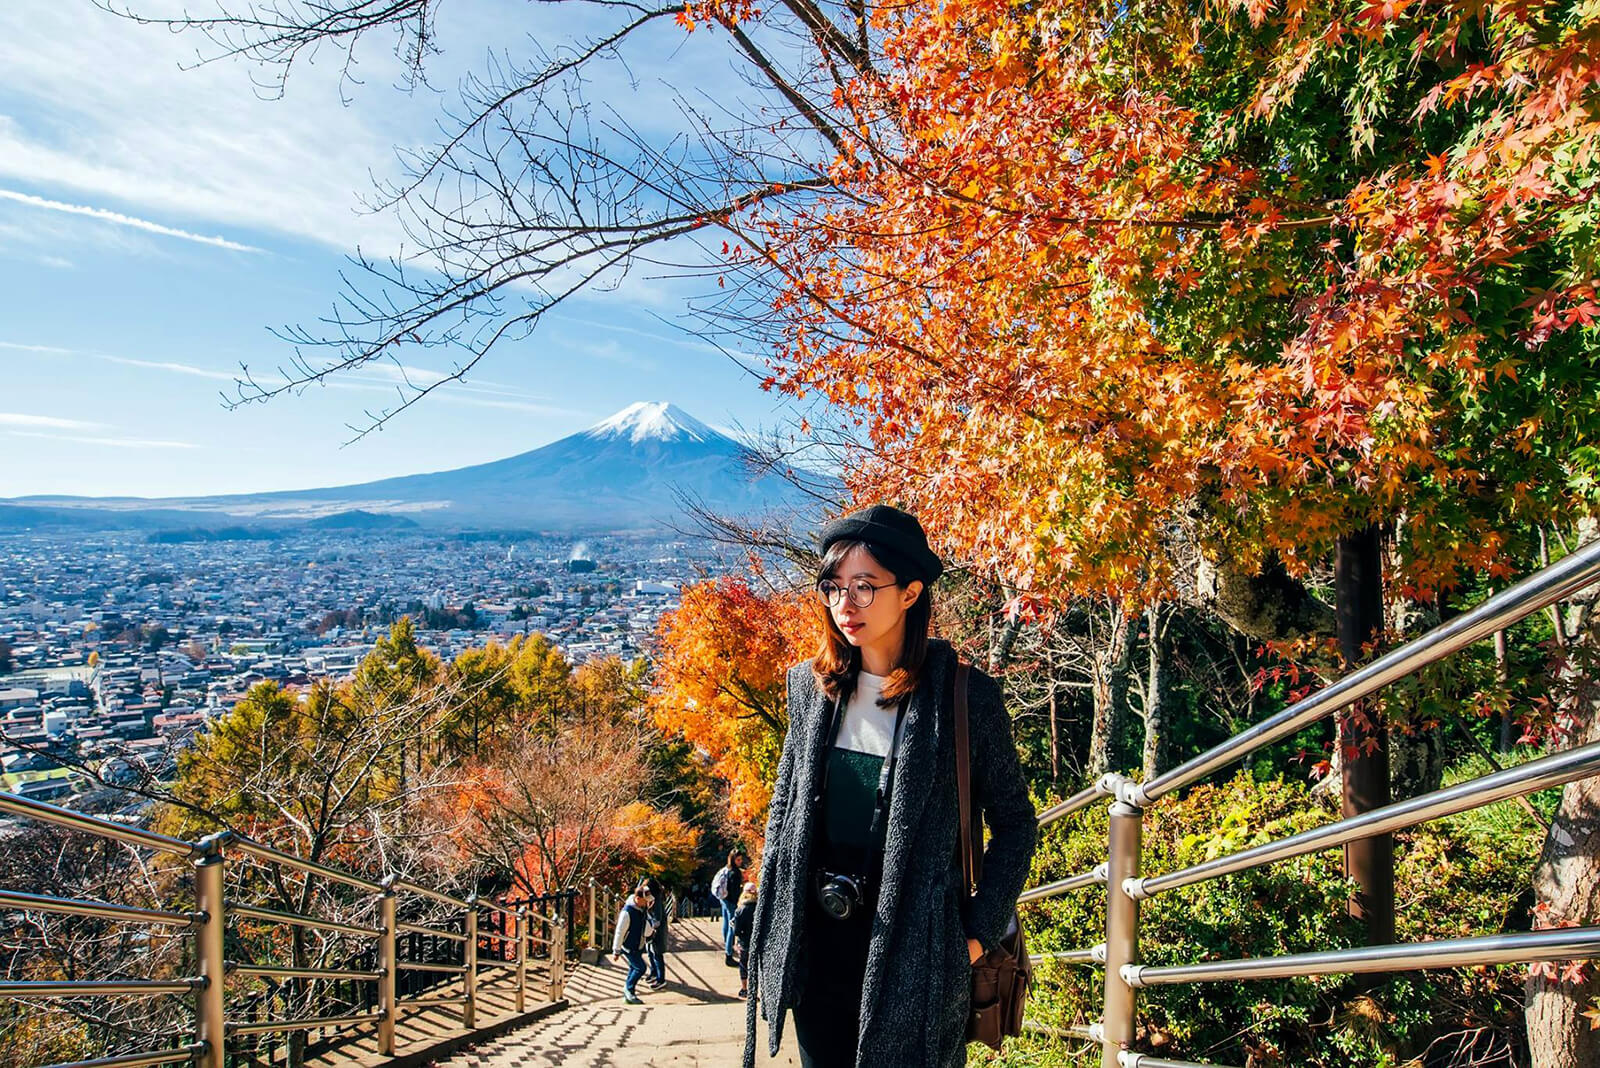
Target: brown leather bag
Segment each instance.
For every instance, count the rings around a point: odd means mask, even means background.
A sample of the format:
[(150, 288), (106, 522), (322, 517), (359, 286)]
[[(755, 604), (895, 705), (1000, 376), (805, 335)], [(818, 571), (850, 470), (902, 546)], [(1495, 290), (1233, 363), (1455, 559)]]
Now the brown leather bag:
[[(971, 965), (971, 1010), (967, 1030), (967, 1041), (979, 1041), (999, 1051), (1005, 1037), (1021, 1035), (1027, 992), (1033, 975), (1018, 914), (1014, 911), (1006, 932), (999, 945)], [(966, 895), (973, 893), (982, 875), (982, 811), (975, 811), (972, 801), (967, 686), (970, 666), (962, 661), (956, 667), (954, 682), (954, 704), (956, 763), (959, 803), (961, 861)]]

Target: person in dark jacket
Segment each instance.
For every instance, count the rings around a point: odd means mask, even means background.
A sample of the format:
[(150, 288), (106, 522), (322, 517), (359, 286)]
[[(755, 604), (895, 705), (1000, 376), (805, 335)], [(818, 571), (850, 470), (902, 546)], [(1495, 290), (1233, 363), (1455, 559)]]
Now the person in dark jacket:
[(652, 896), (653, 902), (648, 912), (649, 923), (649, 934), (645, 943), (647, 966), (646, 984), (655, 990), (666, 984), (664, 958), (667, 942), (668, 913), (666, 897), (658, 880), (651, 876), (644, 881), (644, 885)]
[(1024, 781), (999, 685), (975, 668), (968, 683), (973, 795), (991, 830), (979, 886), (969, 898), (959, 866), (952, 681), (958, 655), (947, 643), (930, 639), (930, 585), (943, 570), (914, 516), (877, 505), (827, 525), (817, 586), (825, 634), (817, 657), (788, 671), (788, 726), (771, 801), (749, 954), (745, 1068), (755, 1066), (759, 1018), (767, 1020), (767, 1050), (776, 1057), (790, 1012), (802, 1064), (809, 1068), (946, 1068), (965, 1064), (971, 962), (1000, 943), (1026, 879), (1037, 837), (1037, 819)]
[(736, 950), (739, 961), (741, 986), (738, 995), (743, 998), (748, 995), (748, 968), (749, 948), (752, 932), (757, 894), (757, 885), (752, 882), (746, 882), (739, 899), (734, 921)]

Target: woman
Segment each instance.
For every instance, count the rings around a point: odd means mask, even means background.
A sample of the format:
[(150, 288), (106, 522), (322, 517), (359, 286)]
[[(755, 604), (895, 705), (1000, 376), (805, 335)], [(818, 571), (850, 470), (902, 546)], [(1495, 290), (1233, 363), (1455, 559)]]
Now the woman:
[(824, 530), (817, 588), (826, 627), (818, 655), (788, 672), (788, 727), (769, 813), (751, 947), (745, 1066), (754, 1066), (758, 1014), (768, 1022), (768, 1048), (776, 1056), (786, 1013), (792, 1010), (801, 1063), (808, 1068), (942, 1068), (965, 1063), (964, 1035), (969, 1009), (970, 964), (1001, 940), (1029, 869), (1038, 829), (997, 683), (974, 668), (968, 693), (974, 802), (984, 811), (991, 831), (980, 886), (969, 900), (959, 868), (952, 683), (957, 656), (947, 643), (930, 639), (931, 584), (943, 570), (915, 517), (894, 508), (875, 506), (833, 522)]
[(757, 896), (757, 884), (753, 882), (746, 882), (743, 887), (739, 900), (735, 918), (735, 945), (739, 962), (741, 986), (739, 992), (739, 998), (745, 998), (748, 993), (748, 965), (755, 907)]

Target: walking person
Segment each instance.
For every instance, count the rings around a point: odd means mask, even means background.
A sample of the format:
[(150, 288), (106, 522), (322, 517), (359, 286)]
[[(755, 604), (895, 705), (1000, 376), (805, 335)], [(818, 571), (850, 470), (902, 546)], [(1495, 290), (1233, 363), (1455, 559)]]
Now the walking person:
[(726, 865), (716, 873), (712, 885), (712, 894), (719, 904), (722, 915), (722, 930), (725, 953), (725, 965), (738, 966), (734, 956), (734, 939), (733, 924), (738, 898), (745, 880), (742, 870), (746, 857), (738, 850), (729, 851)]
[(625, 980), (623, 1000), (625, 1004), (643, 1004), (636, 991), (637, 983), (647, 970), (643, 949), (649, 918), (648, 914), (653, 898), (646, 887), (641, 884), (624, 904), (617, 919), (612, 958), (627, 961), (628, 969)]
[(965, 1064), (971, 964), (1001, 942), (1026, 879), (1037, 837), (1037, 820), (1021, 770), (1000, 688), (976, 668), (966, 670), (973, 799), (991, 829), (978, 886), (969, 898), (960, 864), (954, 714), (958, 656), (948, 643), (930, 638), (931, 584), (943, 571), (916, 518), (895, 508), (875, 506), (829, 523), (823, 532), (816, 589), (824, 629), (817, 655), (788, 671), (788, 727), (771, 802), (748, 960), (746, 1068), (755, 1064), (759, 1016), (767, 1021), (767, 1048), (775, 1057), (791, 1010), (801, 1064), (809, 1068), (949, 1068)]
[(741, 985), (738, 995), (742, 998), (748, 997), (748, 969), (749, 949), (754, 917), (757, 894), (757, 885), (753, 882), (746, 882), (743, 887), (736, 912), (734, 924), (735, 930), (735, 943), (739, 964)]
[(649, 926), (645, 943), (647, 966), (646, 984), (652, 989), (660, 989), (666, 982), (664, 960), (668, 935), (668, 914), (666, 897), (659, 882), (653, 876), (643, 882), (653, 900), (648, 912)]

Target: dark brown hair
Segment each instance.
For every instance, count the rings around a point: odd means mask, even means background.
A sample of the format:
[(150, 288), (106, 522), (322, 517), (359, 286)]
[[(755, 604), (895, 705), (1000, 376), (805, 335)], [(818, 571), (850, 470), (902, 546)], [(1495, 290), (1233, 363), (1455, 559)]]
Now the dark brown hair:
[[(886, 707), (915, 692), (926, 659), (932, 618), (932, 593), (929, 585), (906, 556), (878, 544), (856, 540), (839, 540), (829, 546), (819, 567), (817, 581), (834, 578), (845, 556), (857, 547), (863, 549), (881, 566), (892, 574), (897, 585), (904, 586), (913, 581), (923, 581), (920, 597), (906, 610), (904, 640), (899, 660), (885, 681), (879, 703)], [(836, 699), (854, 690), (860, 668), (860, 649), (850, 644), (835, 622), (828, 605), (819, 598), (816, 602), (822, 615), (821, 641), (813, 663), (813, 672), (820, 686), (829, 699)]]

